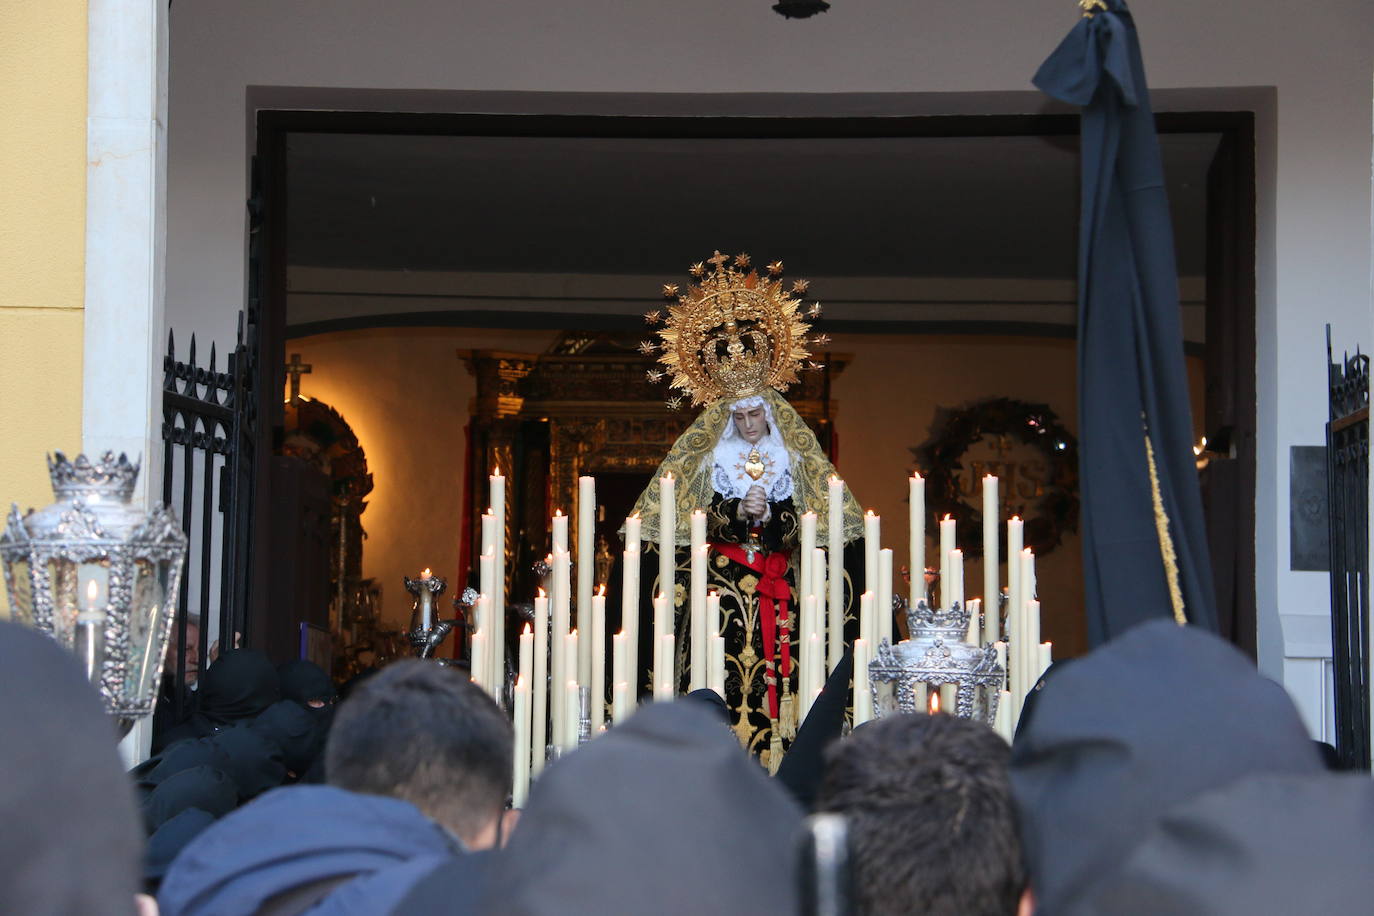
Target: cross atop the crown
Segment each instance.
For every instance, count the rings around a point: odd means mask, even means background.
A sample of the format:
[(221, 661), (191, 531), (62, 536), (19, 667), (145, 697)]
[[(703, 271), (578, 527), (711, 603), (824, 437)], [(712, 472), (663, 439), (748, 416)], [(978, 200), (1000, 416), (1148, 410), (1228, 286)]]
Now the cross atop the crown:
[(294, 404), (300, 400), (300, 377), (304, 374), (312, 373), (312, 365), (302, 363), (300, 353), (293, 353), (290, 357), (290, 361), (284, 366), (289, 377), (290, 391), (289, 403)]
[(729, 256), (723, 254), (717, 250), (711, 258), (707, 259), (708, 262), (714, 265), (718, 271), (724, 264), (730, 260)]

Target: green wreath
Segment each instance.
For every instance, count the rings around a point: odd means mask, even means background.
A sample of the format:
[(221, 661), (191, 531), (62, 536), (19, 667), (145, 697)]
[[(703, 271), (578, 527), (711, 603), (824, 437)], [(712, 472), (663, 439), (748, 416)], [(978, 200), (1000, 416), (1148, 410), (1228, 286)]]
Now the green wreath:
[[(988, 436), (1005, 436), (1037, 448), (1044, 455), (1050, 473), (1041, 498), (1020, 513), (1024, 521), (1024, 545), (1034, 550), (1037, 556), (1045, 556), (1061, 543), (1064, 533), (1077, 531), (1079, 506), (1077, 441), (1048, 406), (1004, 398), (983, 400), (962, 408), (939, 408), (927, 443), (911, 449), (926, 483), (927, 531), (938, 531), (938, 521), (948, 515), (956, 520), (957, 543), (967, 557), (983, 556), (983, 537), (981, 497), (976, 506), (969, 505), (959, 493), (959, 477), (964, 468), (962, 458), (970, 446)], [(1006, 558), (1006, 524), (1000, 526), (1000, 556)]]

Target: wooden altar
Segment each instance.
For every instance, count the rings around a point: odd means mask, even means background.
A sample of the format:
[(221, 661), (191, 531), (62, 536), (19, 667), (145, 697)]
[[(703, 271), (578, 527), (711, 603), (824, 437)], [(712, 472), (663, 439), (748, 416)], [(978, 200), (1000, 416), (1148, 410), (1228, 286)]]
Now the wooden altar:
[[(470, 491), (467, 495), (470, 569), (476, 569), (480, 538), (480, 516), (488, 504), (486, 474), (496, 466), (512, 476), (508, 489), (507, 549), (508, 593), (522, 600), (537, 587), (530, 566), (548, 551), (548, 520), (556, 508), (569, 515), (574, 530), (578, 521), (575, 506), (578, 476), (593, 475), (598, 481), (597, 553), (607, 561), (620, 552), (619, 527), (670, 447), (697, 415), (691, 408), (671, 409), (665, 403), (666, 386), (649, 382), (645, 374), (656, 362), (638, 352), (639, 338), (623, 334), (569, 332), (541, 355), (468, 349), (457, 353), (478, 383), (472, 411)], [(806, 374), (787, 396), (830, 453), (836, 406), (830, 396), (831, 384), (848, 363), (847, 355), (827, 353), (816, 357), (826, 368)]]

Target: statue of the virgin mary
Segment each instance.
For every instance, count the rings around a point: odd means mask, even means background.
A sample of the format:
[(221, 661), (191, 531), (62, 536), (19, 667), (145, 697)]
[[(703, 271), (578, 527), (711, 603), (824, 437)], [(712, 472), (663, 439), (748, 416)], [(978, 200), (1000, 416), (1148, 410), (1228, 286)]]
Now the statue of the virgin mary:
[[(750, 268), (748, 255), (716, 255), (690, 268), (695, 281), (681, 294), (675, 285), (664, 286), (670, 305), (659, 334), (660, 341), (645, 343), (644, 352), (657, 352), (665, 371), (650, 372), (653, 381), (671, 373), (671, 385), (704, 409), (672, 447), (633, 509), (642, 520), (646, 552), (659, 539), (659, 478), (671, 473), (678, 482), (671, 514), (678, 546), (690, 544), (690, 515), (696, 509), (705, 510), (711, 551), (707, 587), (720, 595), (726, 658), (726, 702), (732, 726), (744, 746), (774, 769), (796, 730), (798, 634), (797, 551), (801, 514), (814, 511), (818, 521), (817, 544), (828, 543), (827, 480), (836, 473), (812, 430), (781, 394), (809, 363), (808, 331), (797, 295), (807, 289), (803, 280), (784, 292), (779, 261), (769, 265), (764, 276)], [(689, 678), (686, 589), (691, 568), (687, 550), (679, 550), (673, 587), (678, 648), (676, 670), (680, 686)], [(842, 539), (848, 544), (862, 537), (862, 510), (845, 488)], [(858, 593), (847, 583), (846, 596)]]

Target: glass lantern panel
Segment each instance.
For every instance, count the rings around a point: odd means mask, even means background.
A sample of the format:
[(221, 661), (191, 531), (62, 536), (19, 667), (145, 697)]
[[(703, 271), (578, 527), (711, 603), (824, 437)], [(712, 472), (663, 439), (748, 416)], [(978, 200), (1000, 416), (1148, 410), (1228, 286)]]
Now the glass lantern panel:
[(138, 704), (154, 695), (161, 662), (165, 648), (165, 635), (166, 604), (164, 598), (162, 565), (146, 560), (139, 560), (134, 563), (131, 606), (129, 610), (129, 664), (123, 686), (124, 699), (129, 703)]
[[(77, 618), (82, 611), (102, 611), (108, 600), (108, 569), (103, 561), (82, 563), (55, 556), (47, 564), (52, 602), (51, 633), (58, 642), (69, 650), (73, 650)], [(42, 629), (44, 621), (36, 614), (36, 622)]]
[(32, 570), (29, 559), (25, 557), (10, 562), (7, 567), (8, 582), (10, 586), (9, 595), (10, 618), (13, 622), (28, 626), (33, 626), (33, 605)]
[(876, 684), (875, 714), (880, 717), (885, 717), (900, 712), (894, 682), (888, 681), (881, 681)]

